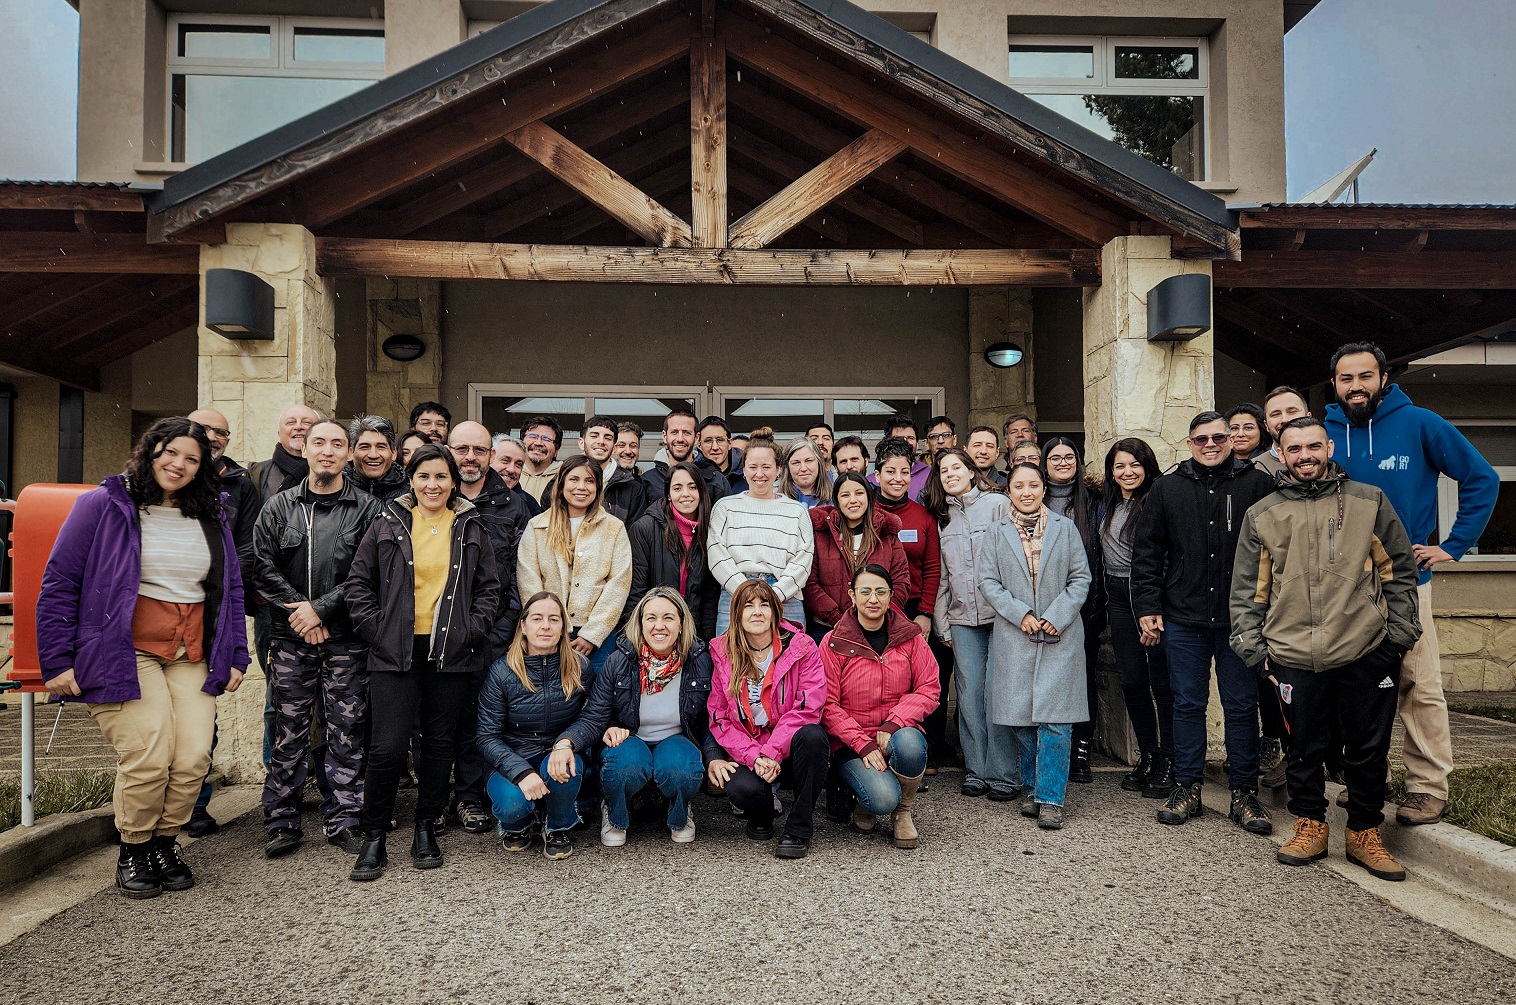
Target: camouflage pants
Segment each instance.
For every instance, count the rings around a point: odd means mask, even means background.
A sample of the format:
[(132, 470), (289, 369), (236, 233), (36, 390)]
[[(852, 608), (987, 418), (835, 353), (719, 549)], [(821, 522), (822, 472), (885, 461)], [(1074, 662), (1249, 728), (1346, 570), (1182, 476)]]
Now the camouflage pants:
[(266, 829), (300, 827), (297, 798), (306, 781), (311, 759), (311, 724), (318, 697), (323, 738), (317, 752), (320, 762), (317, 769), (325, 778), (321, 811), (326, 835), (357, 825), (363, 801), (365, 731), (368, 699), (367, 649), (358, 642), (329, 642), (316, 645), (276, 637), (272, 643), (271, 680), (275, 709), (274, 741), (262, 798)]

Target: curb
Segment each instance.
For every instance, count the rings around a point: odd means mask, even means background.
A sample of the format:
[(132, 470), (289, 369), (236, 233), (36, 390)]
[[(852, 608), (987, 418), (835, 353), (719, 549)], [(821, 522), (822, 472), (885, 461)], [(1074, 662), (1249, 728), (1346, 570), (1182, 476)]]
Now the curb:
[(117, 840), (113, 807), (108, 805), (87, 811), (45, 816), (33, 827), (17, 826), (0, 834), (0, 891), (31, 880), (61, 861)]

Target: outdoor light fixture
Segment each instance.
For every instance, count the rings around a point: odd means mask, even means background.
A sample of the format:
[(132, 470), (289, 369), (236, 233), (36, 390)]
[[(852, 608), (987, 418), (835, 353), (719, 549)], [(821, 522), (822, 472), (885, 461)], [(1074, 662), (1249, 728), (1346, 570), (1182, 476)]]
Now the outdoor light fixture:
[(234, 269), (208, 269), (205, 275), (205, 326), (230, 340), (274, 340), (274, 291), (270, 285), (254, 274)]
[(382, 344), (382, 351), (388, 358), (400, 362), (408, 362), (416, 360), (424, 354), (426, 347), (425, 343), (417, 336), (406, 334), (398, 334), (388, 337)]
[(1211, 281), (1209, 276), (1197, 272), (1170, 277), (1149, 290), (1147, 305), (1148, 341), (1188, 341), (1211, 330)]
[(1023, 351), (1018, 345), (1008, 341), (1003, 341), (993, 344), (985, 349), (983, 355), (985, 360), (992, 368), (1009, 368), (1018, 365), (1023, 359)]

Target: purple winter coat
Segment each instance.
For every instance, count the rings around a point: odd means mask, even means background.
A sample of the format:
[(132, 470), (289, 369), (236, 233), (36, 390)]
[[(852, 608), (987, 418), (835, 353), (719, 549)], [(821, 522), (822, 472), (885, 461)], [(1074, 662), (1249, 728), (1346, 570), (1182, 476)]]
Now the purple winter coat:
[[(141, 543), (138, 516), (120, 475), (105, 478), (100, 487), (79, 497), (61, 529), (45, 569), (35, 618), (42, 676), (47, 681), (73, 667), (83, 703), (134, 701), (141, 698), (131, 626), (141, 578)], [(212, 560), (205, 601), (208, 677), (202, 691), (217, 696), (225, 690), (232, 669), (244, 670), (249, 663), (240, 568), (231, 531), (223, 514), (217, 521), (220, 534), (206, 533)]]

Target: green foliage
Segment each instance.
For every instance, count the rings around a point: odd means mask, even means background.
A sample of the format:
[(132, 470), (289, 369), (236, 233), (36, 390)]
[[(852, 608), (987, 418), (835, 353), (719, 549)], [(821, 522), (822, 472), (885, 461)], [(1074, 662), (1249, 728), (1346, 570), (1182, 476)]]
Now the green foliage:
[(1509, 722), (1516, 723), (1516, 707), (1511, 707), (1473, 702), (1456, 702), (1450, 701), (1448, 706), (1451, 711)]
[[(37, 818), (52, 814), (84, 811), (108, 804), (111, 800), (116, 776), (113, 771), (81, 770), (62, 774), (46, 775), (38, 778), (35, 799)], [(19, 778), (0, 779), (0, 831), (19, 825), (21, 812), (21, 788)]]

